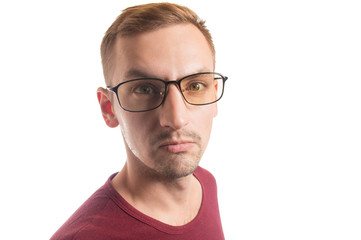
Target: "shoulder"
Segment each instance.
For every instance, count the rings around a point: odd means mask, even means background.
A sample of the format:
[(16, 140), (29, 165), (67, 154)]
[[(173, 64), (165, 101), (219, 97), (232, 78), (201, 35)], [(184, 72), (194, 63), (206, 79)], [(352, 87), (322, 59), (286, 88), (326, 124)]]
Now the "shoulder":
[(201, 167), (198, 167), (194, 173), (194, 175), (198, 180), (201, 184), (204, 189), (210, 189), (216, 191), (217, 191), (217, 186), (215, 177), (207, 170)]
[(60, 239), (74, 239), (74, 235), (75, 236), (86, 229), (88, 229), (92, 224), (92, 220), (101, 213), (107, 204), (109, 200), (103, 190), (99, 189), (73, 213), (73, 214), (59, 229), (52, 237), (51, 240)]
[(199, 166), (194, 173), (194, 176), (200, 181), (205, 180), (209, 181), (210, 180), (213, 182), (215, 182), (215, 179), (213, 175), (207, 170)]
[[(90, 234), (90, 233), (94, 227), (94, 221), (97, 221), (97, 219), (104, 219), (108, 215), (111, 210), (112, 201), (108, 193), (108, 189), (109, 180), (91, 196), (73, 213), (70, 217), (58, 230), (52, 237), (51, 240), (70, 239), (78, 239), (79, 235), (83, 236), (85, 234)], [(84, 239), (95, 239), (93, 238), (89, 238), (91, 235), (87, 238), (81, 238)]]

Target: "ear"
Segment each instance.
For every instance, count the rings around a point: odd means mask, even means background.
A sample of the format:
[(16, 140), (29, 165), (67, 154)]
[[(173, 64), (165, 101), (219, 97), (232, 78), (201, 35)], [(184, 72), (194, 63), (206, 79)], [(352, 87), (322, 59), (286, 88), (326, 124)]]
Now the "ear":
[(112, 128), (117, 127), (119, 124), (118, 120), (113, 112), (112, 107), (112, 103), (110, 99), (109, 92), (109, 91), (101, 87), (99, 87), (97, 91), (97, 96), (101, 109), (103, 117), (107, 125)]

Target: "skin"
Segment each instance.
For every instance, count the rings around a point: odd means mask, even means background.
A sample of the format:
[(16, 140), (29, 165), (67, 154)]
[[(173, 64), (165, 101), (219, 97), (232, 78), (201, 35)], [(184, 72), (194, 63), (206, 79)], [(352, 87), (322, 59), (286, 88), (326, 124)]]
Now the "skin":
[[(114, 93), (102, 88), (98, 89), (98, 99), (105, 122), (110, 127), (120, 127), (124, 140), (127, 156), (127, 160), (123, 168), (112, 181), (114, 187), (126, 201), (143, 213), (164, 223), (175, 226), (183, 225), (191, 221), (198, 213), (202, 199), (202, 190), (199, 182), (192, 174), (196, 169), (208, 143), (211, 131), (213, 119), (217, 114), (217, 105), (194, 106), (186, 103), (176, 85), (172, 84), (168, 86), (167, 96), (163, 104), (159, 108), (147, 112), (135, 113), (124, 111), (120, 106)], [(153, 77), (163, 79), (167, 81), (176, 80), (188, 75), (199, 72), (214, 71), (214, 57), (206, 40), (200, 31), (191, 24), (177, 24), (129, 37), (118, 37), (114, 47), (113, 70), (110, 81), (112, 87), (124, 81), (141, 77)]]

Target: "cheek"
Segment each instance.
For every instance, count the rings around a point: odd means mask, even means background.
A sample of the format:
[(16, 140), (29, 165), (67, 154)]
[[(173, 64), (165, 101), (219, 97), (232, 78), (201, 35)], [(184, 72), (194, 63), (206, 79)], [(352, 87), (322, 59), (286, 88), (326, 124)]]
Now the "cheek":
[(145, 116), (141, 116), (144, 114), (138, 113), (123, 113), (119, 120), (122, 132), (126, 145), (138, 156), (141, 152), (147, 149), (148, 138), (151, 136), (150, 132), (152, 128), (150, 119)]
[(198, 129), (199, 132), (204, 140), (208, 141), (211, 131), (213, 123), (213, 119), (215, 115), (216, 110), (215, 105), (210, 105), (208, 106), (204, 106), (202, 107), (198, 106), (199, 110), (201, 110), (202, 111), (197, 111), (197, 114), (195, 114), (193, 120), (193, 124), (196, 130)]

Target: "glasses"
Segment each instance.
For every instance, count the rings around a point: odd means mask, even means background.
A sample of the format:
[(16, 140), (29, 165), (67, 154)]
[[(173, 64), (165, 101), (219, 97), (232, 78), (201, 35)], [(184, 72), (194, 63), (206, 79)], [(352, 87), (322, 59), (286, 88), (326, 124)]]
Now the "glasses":
[(155, 109), (162, 105), (166, 97), (168, 84), (176, 84), (178, 87), (183, 97), (188, 104), (195, 105), (204, 105), (211, 104), (220, 100), (223, 94), (225, 82), (228, 78), (218, 73), (208, 72), (203, 72), (187, 76), (177, 81), (166, 81), (154, 78), (143, 78), (135, 79), (123, 82), (114, 87), (106, 87), (115, 93), (121, 107), (125, 110), (131, 112), (141, 112), (150, 111)]

